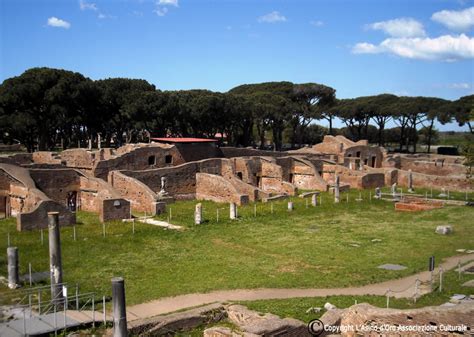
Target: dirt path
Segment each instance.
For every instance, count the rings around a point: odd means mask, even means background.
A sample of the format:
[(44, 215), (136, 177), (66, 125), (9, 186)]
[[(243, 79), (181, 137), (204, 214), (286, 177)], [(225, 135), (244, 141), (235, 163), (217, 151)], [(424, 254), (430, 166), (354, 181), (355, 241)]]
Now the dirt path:
[[(364, 286), (344, 288), (302, 289), (274, 289), (270, 288), (248, 289), (242, 289), (214, 291), (207, 293), (196, 293), (163, 298), (149, 302), (127, 307), (127, 320), (132, 321), (138, 319), (146, 318), (215, 302), (236, 301), (248, 301), (268, 299), (281, 299), (303, 297), (319, 297), (343, 295), (376, 295), (385, 296), (390, 288), (390, 296), (398, 298), (410, 298), (414, 296), (416, 279), (422, 282), (430, 281), (431, 273), (427, 271), (402, 278)], [(459, 261), (463, 264), (474, 261), (474, 254), (468, 255), (456, 256), (445, 259), (439, 266), (445, 271), (455, 268)], [(419, 287), (418, 294), (424, 294), (430, 292), (429, 287)]]

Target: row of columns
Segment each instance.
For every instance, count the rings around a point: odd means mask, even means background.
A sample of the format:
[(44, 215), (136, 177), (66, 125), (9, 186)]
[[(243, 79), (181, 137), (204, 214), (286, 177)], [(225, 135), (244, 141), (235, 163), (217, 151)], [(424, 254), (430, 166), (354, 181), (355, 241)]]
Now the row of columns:
[[(62, 303), (63, 299), (63, 292), (62, 288), (63, 274), (61, 256), (61, 247), (59, 221), (59, 212), (48, 212), (48, 219), (49, 246), (50, 268), (51, 297), (53, 303)], [(124, 279), (121, 277), (116, 277), (112, 279), (112, 299), (113, 305), (114, 337), (123, 337), (127, 336), (126, 306)], [(7, 247), (8, 274), (8, 284), (9, 288), (14, 289), (20, 286), (19, 275), (19, 256), (17, 247)]]
[[(203, 204), (199, 203), (195, 205), (194, 218), (194, 222), (197, 226), (198, 225), (203, 223), (202, 205)], [(234, 220), (238, 218), (238, 211), (237, 204), (235, 203), (230, 203), (229, 206), (229, 216), (231, 220)], [(315, 208), (318, 204), (318, 195), (314, 193), (311, 197), (311, 205)], [(292, 211), (294, 209), (294, 205), (292, 201), (288, 201), (288, 211)], [(337, 188), (337, 198), (339, 198), (339, 188)]]

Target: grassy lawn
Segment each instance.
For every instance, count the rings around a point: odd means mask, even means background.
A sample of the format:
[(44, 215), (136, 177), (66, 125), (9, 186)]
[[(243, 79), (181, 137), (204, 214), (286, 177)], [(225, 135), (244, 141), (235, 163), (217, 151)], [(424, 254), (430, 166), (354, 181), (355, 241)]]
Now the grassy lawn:
[[(137, 223), (133, 236), (131, 223), (111, 222), (106, 224), (106, 237), (102, 238), (102, 226), (95, 214), (78, 212), (79, 223), (76, 227), (77, 241), (73, 241), (73, 228), (61, 229), (63, 268), (66, 283), (79, 285), (82, 292), (95, 291), (98, 296), (110, 295), (110, 279), (114, 276), (122, 276), (126, 279), (127, 304), (135, 304), (165, 296), (224, 289), (270, 287), (342, 287), (367, 284), (400, 277), (427, 269), (428, 256), (435, 255), (438, 262), (444, 257), (456, 255), (456, 248), (474, 249), (474, 208), (449, 206), (442, 209), (419, 213), (395, 213), (393, 203), (368, 199), (369, 191), (362, 191), (363, 202), (353, 200), (359, 195), (359, 191), (351, 191), (349, 204), (342, 193), (340, 204), (334, 204), (330, 195), (324, 193), (322, 205), (315, 208), (305, 206), (305, 199), (294, 198), (295, 210), (291, 213), (286, 210), (287, 201), (274, 202), (271, 214), (271, 204), (257, 203), (257, 217), (254, 217), (254, 204), (239, 208), (240, 219), (230, 222), (228, 205), (203, 201), (205, 224), (193, 226), (194, 201), (178, 202), (171, 205), (172, 223), (184, 226), (186, 230), (179, 232)], [(44, 231), (44, 246), (40, 241), (40, 232), (16, 232), (14, 219), (0, 220), (0, 275), (7, 276), (6, 257), (7, 233), (10, 233), (11, 244), (19, 247), (21, 273), (27, 274), (29, 262), (35, 271), (49, 270), (47, 235)], [(442, 236), (434, 233), (435, 226), (452, 223), (456, 232), (452, 235)], [(402, 271), (384, 271), (376, 268), (383, 263), (403, 264), (409, 268)], [(0, 285), (0, 301), (6, 301), (8, 290)], [(219, 222), (216, 221), (216, 208), (220, 208)], [(166, 220), (168, 214), (158, 217)], [(378, 238), (382, 242), (371, 242)]]

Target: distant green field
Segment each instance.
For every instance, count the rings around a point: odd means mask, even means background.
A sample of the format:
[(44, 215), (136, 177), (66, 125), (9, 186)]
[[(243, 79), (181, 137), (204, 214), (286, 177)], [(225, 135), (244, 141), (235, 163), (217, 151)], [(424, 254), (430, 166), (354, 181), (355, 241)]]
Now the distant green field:
[[(185, 230), (180, 232), (137, 223), (133, 236), (131, 223), (111, 222), (106, 224), (106, 237), (102, 238), (102, 226), (94, 213), (78, 212), (79, 223), (76, 227), (77, 241), (73, 241), (73, 227), (61, 229), (63, 265), (65, 280), (71, 284), (79, 284), (81, 291), (94, 291), (99, 296), (110, 294), (110, 279), (114, 276), (122, 276), (126, 279), (127, 304), (135, 304), (165, 296), (224, 289), (272, 287), (343, 287), (367, 284), (405, 276), (426, 269), (428, 256), (435, 255), (438, 261), (445, 257), (455, 255), (458, 248), (474, 249), (474, 208), (448, 206), (442, 209), (418, 213), (395, 213), (393, 203), (368, 199), (369, 191), (362, 191), (363, 202), (355, 201), (359, 191), (351, 191), (349, 203), (345, 201), (347, 196), (342, 193), (340, 204), (334, 204), (331, 195), (324, 192), (322, 206), (306, 208), (304, 199), (294, 198), (295, 211), (287, 212), (287, 201), (274, 202), (271, 214), (271, 204), (257, 203), (257, 218), (252, 204), (239, 208), (240, 218), (235, 221), (229, 220), (228, 205), (203, 201), (205, 223), (197, 226), (193, 224), (194, 201), (178, 202), (170, 205), (173, 223), (184, 226)], [(16, 232), (14, 218), (0, 221), (0, 275), (7, 276), (6, 262), (7, 234), (9, 232), (12, 244), (19, 247), (21, 273), (27, 273), (29, 262), (35, 271), (49, 270), (47, 238), (46, 231), (44, 245), (40, 241), (40, 232)], [(452, 235), (442, 236), (434, 233), (435, 226), (452, 223), (456, 232)], [(383, 271), (376, 267), (385, 263), (396, 263), (409, 267), (402, 271)], [(0, 285), (0, 301), (6, 302), (15, 293)], [(216, 221), (216, 209), (220, 207), (220, 220)], [(168, 214), (158, 217), (166, 220)], [(463, 198), (463, 194), (451, 196)], [(378, 238), (382, 242), (371, 242)]]
[(468, 143), (473, 141), (473, 135), (468, 132), (440, 132), (439, 135), (439, 139), (436, 145), (460, 146), (462, 146), (468, 144)]

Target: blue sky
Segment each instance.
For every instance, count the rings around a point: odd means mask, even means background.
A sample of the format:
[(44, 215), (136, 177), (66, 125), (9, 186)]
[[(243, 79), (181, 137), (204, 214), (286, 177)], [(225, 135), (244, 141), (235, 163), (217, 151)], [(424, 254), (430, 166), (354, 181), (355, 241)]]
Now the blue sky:
[(339, 99), (383, 93), (432, 96), (454, 99), (474, 92), (474, 0), (279, 0), (118, 0), (114, 1), (88, 0), (0, 0), (0, 81), (20, 74), (30, 67), (45, 66), (77, 71), (93, 79), (112, 77), (144, 78), (163, 90), (202, 88), (218, 91), (226, 91), (239, 84), (269, 81), (316, 82), (336, 88)]

